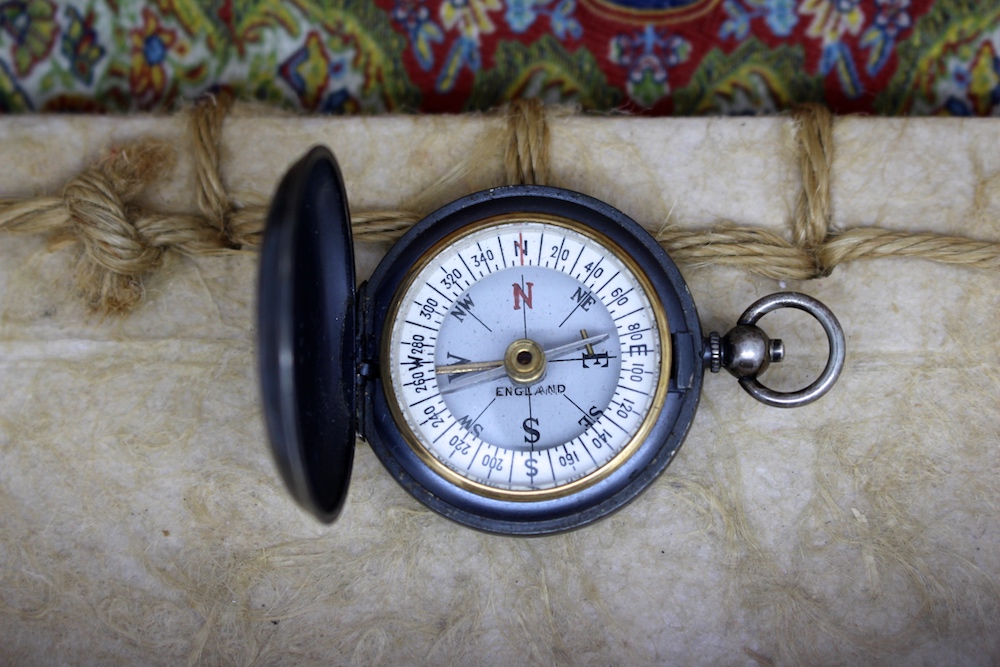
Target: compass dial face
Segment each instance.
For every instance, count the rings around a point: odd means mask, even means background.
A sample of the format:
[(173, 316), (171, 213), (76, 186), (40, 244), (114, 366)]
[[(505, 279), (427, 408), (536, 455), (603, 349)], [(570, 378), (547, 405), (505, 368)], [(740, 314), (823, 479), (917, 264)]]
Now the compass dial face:
[(671, 349), (666, 316), (643, 272), (613, 241), (573, 221), (547, 216), (506, 215), (478, 223), (444, 239), (416, 264), (393, 303), (386, 326), (383, 377), (393, 413), (409, 445), (430, 468), (459, 486), (490, 497), (526, 501), (561, 496), (586, 487), (609, 475), (637, 449), (663, 407), (669, 374)]

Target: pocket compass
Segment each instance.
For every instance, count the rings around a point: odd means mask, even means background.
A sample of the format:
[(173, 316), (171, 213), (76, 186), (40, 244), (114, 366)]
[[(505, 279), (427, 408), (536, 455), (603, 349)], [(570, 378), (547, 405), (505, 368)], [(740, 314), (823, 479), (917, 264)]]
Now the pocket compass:
[[(844, 363), (844, 335), (834, 315), (814, 298), (794, 293), (774, 294), (752, 305), (729, 334), (703, 336), (692, 297), (678, 269), (653, 237), (619, 210), (582, 194), (548, 186), (499, 187), (460, 198), (424, 218), (394, 245), (366, 283), (356, 288), (350, 220), (342, 177), (332, 152), (317, 146), (282, 179), (268, 217), (261, 259), (258, 325), (261, 380), (268, 434), (280, 472), (296, 501), (322, 521), (333, 522), (344, 504), (357, 435), (366, 440), (393, 477), (415, 498), (449, 519), (488, 532), (527, 535), (552, 533), (580, 527), (621, 508), (655, 480), (675, 456), (695, 415), (705, 370), (727, 368), (754, 397), (772, 406), (792, 407), (815, 401), (833, 385)], [(823, 324), (831, 349), (822, 376), (802, 391), (783, 394), (764, 387), (756, 377), (784, 355), (781, 341), (769, 339), (754, 323), (766, 313), (783, 306), (806, 310)]]

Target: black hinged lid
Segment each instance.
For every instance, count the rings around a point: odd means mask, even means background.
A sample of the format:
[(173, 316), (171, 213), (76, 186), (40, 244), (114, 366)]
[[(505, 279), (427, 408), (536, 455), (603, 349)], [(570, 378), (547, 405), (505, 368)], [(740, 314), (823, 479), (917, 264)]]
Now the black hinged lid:
[(346, 496), (354, 453), (356, 428), (355, 403), (356, 346), (354, 257), (347, 200), (341, 172), (332, 153), (326, 147), (315, 147), (288, 172), (278, 187), (267, 220), (260, 264), (258, 314), (259, 358), (265, 418), (272, 449), (281, 474), (297, 501), (324, 522), (332, 522), (338, 515)]

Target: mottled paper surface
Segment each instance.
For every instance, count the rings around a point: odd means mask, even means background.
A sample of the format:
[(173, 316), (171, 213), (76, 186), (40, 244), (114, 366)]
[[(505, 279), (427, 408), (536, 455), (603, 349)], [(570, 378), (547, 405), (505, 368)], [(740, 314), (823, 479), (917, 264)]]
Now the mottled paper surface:
[[(11, 663), (230, 664), (792, 664), (800, 663), (989, 664), (1000, 660), (1000, 522), (996, 510), (1000, 481), (1000, 273), (901, 259), (853, 262), (819, 280), (785, 285), (735, 269), (683, 266), (705, 329), (725, 331), (754, 299), (785, 287), (815, 295), (835, 310), (847, 333), (848, 363), (834, 391), (814, 405), (784, 412), (755, 403), (728, 375), (709, 376), (691, 433), (672, 466), (640, 499), (610, 518), (570, 534), (529, 540), (487, 536), (447, 522), (410, 499), (361, 443), (345, 512), (333, 527), (321, 526), (294, 505), (272, 466), (261, 421), (254, 351), (256, 255), (195, 259), (171, 256), (147, 284), (147, 303), (126, 319), (92, 315), (74, 294), (72, 252), (49, 252), (43, 239), (1, 236), (0, 244), (0, 660)], [(610, 202), (649, 228), (704, 228), (726, 220), (787, 233), (800, 185), (788, 119), (662, 120), (569, 118), (552, 119), (552, 181)], [(872, 225), (1000, 240), (1000, 159), (997, 121), (904, 121), (851, 118), (837, 121), (832, 187), (834, 228)], [(270, 194), (283, 171), (311, 145), (326, 142), (338, 154), (353, 209), (396, 208), (411, 201), (471, 154), (487, 155), (430, 205), (501, 182), (501, 123), (489, 117), (316, 119), (246, 115), (226, 122), (222, 169), (231, 192)], [(19, 117), (0, 120), (1, 196), (52, 193), (113, 142), (150, 135), (169, 139), (182, 154), (178, 167), (144, 198), (160, 210), (194, 210), (193, 170), (184, 120), (173, 118)], [(823, 366), (826, 344), (819, 326), (800, 313), (775, 313), (762, 326), (786, 342), (787, 360), (764, 377), (779, 390), (808, 382)], [(359, 248), (359, 273), (369, 274), (385, 247)]]

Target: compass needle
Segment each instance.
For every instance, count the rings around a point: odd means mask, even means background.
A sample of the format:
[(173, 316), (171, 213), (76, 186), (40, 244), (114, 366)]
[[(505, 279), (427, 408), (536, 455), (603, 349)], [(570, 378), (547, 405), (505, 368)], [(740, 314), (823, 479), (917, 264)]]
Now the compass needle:
[(442, 375), (451, 374), (458, 374), (473, 373), (481, 371), (493, 369), (503, 365), (504, 360), (497, 360), (498, 361), (476, 362), (438, 366), (435, 367), (435, 372)]
[[(435, 367), (435, 372), (442, 375), (453, 374), (470, 374), (466, 377), (454, 381), (445, 387), (441, 388), (441, 393), (450, 393), (463, 388), (499, 379), (509, 374), (509, 370), (505, 367), (505, 360), (484, 362), (476, 362)], [(602, 334), (541, 351), (545, 358), (550, 360), (557, 359), (583, 348), (589, 348), (594, 344), (601, 343), (609, 338), (610, 334)]]

